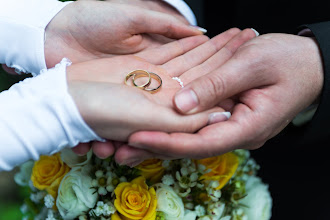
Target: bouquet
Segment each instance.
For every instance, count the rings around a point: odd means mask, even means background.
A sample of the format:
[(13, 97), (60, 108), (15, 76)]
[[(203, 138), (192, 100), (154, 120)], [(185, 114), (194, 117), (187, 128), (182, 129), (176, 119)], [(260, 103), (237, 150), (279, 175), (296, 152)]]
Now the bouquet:
[(147, 160), (135, 167), (120, 166), (111, 158), (102, 160), (96, 157), (90, 152), (85, 156), (78, 156), (69, 149), (64, 149), (60, 153), (50, 156), (41, 156), (38, 161), (30, 161), (20, 166), (20, 170), (15, 176), (16, 183), (29, 189), (29, 194), (21, 208), (25, 219), (57, 220), (62, 219), (97, 220), (189, 220), (268, 220), (271, 216), (272, 199), (267, 187), (256, 174), (259, 167), (246, 150), (238, 150), (218, 156), (200, 160), (180, 159), (171, 161), (155, 159)]

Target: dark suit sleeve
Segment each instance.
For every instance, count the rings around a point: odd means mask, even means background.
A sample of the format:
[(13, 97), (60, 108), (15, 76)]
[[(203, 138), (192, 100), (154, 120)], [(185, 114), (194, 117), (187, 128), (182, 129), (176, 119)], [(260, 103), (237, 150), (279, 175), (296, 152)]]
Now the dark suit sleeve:
[(303, 139), (307, 141), (311, 141), (328, 139), (330, 140), (330, 87), (330, 21), (326, 22), (305, 25), (300, 27), (300, 29), (305, 28), (309, 28), (314, 35), (319, 45), (323, 61), (324, 73), (324, 83), (320, 100), (318, 108), (311, 122), (306, 125), (302, 130), (304, 138)]

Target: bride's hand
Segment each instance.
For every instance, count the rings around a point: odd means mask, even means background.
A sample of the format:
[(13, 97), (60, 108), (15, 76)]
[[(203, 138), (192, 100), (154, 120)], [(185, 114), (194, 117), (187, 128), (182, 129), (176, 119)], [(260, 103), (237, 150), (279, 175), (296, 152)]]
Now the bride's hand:
[(168, 14), (127, 4), (120, 4), (111, 2), (93, 1), (77, 1), (68, 5), (56, 15), (46, 28), (45, 55), (47, 67), (52, 67), (64, 57), (69, 58), (73, 63), (118, 55), (136, 53), (148, 48), (158, 46), (164, 43), (148, 34), (157, 34), (172, 39), (176, 39), (203, 34), (198, 29), (187, 24), (173, 16)]

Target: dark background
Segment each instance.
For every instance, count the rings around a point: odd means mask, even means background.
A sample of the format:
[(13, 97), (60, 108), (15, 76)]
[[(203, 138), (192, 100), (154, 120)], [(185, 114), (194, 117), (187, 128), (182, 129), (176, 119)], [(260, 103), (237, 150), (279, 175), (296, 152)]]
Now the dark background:
[[(261, 148), (252, 152), (252, 156), (256, 159), (261, 168), (258, 175), (268, 184), (273, 198), (273, 213), (272, 220), (285, 220), (289, 219), (300, 220), (330, 220), (330, 214), (329, 210), (330, 204), (330, 189), (329, 174), (330, 167), (328, 149), (330, 146), (329, 139), (319, 140), (314, 140), (311, 142), (301, 142), (302, 137), (299, 129), (289, 126), (281, 134), (269, 141)], [(260, 34), (275, 33), (282, 33), (295, 34), (300, 25), (325, 21), (330, 20), (330, 2), (317, 0), (309, 1), (300, 1), (280, 0), (276, 1), (258, 0), (230, 0), (226, 1), (214, 0), (187, 0), (186, 2), (190, 5), (195, 13), (198, 17), (198, 25), (208, 30), (207, 36), (212, 37), (232, 27), (237, 27), (241, 29), (248, 28), (255, 28)]]

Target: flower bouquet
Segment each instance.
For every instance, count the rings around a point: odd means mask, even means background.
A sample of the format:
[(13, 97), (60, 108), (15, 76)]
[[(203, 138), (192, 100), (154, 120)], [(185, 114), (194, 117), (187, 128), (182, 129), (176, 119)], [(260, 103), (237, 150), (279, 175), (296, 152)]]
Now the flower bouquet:
[(255, 175), (259, 167), (246, 150), (238, 150), (219, 156), (199, 160), (183, 159), (168, 161), (155, 159), (147, 160), (135, 167), (120, 166), (111, 158), (102, 160), (96, 157), (90, 152), (85, 156), (78, 156), (69, 149), (64, 149), (63, 151), (51, 156), (41, 156), (37, 162), (30, 161), (20, 166), (20, 170), (15, 176), (15, 180), (20, 186), (29, 188), (30, 196), (25, 201), (21, 209), (26, 220), (30, 219), (55, 220), (63, 219), (96, 220), (143, 220), (196, 220), (269, 220), (271, 215), (272, 200), (267, 186)]

